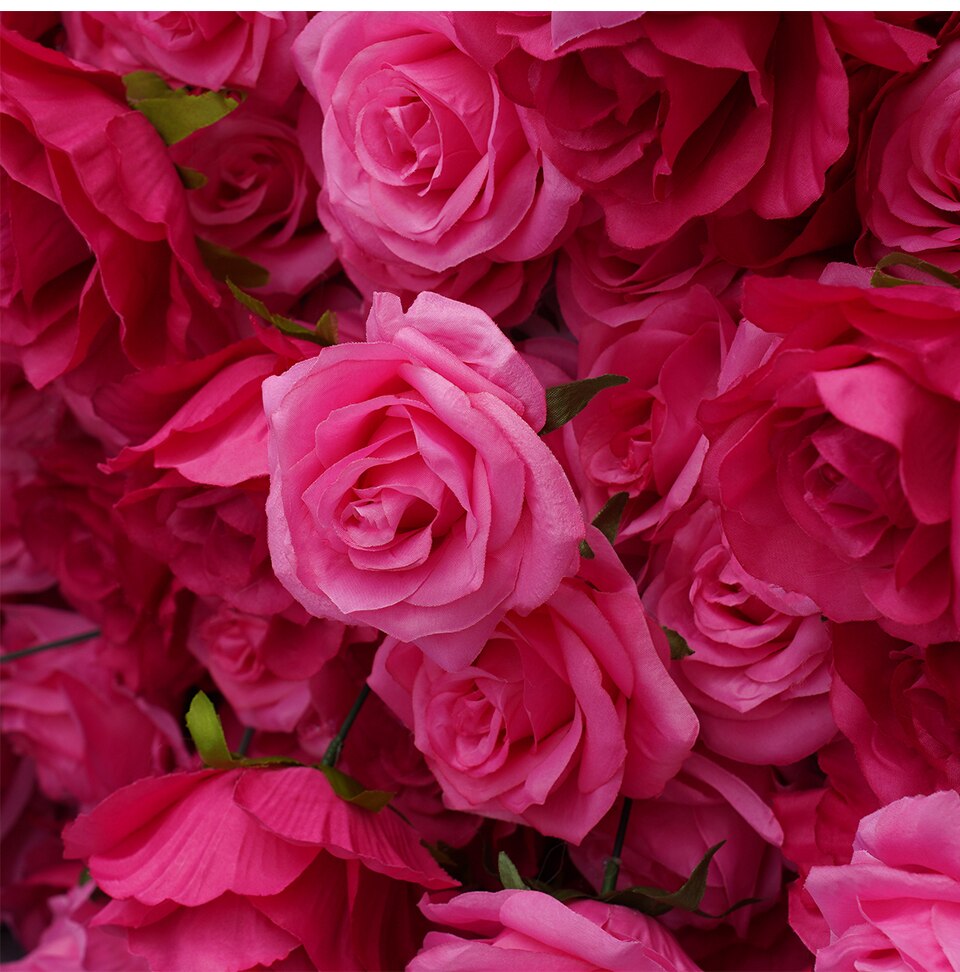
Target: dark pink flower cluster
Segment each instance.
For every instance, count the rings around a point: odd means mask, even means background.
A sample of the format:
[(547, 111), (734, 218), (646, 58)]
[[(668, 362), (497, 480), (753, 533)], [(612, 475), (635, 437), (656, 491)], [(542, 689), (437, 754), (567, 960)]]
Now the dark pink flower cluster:
[(879, 969), (960, 969), (960, 65), (960, 17), (944, 13), (117, 12), (3, 15), (0, 31), (0, 529), (2, 921), (14, 970)]

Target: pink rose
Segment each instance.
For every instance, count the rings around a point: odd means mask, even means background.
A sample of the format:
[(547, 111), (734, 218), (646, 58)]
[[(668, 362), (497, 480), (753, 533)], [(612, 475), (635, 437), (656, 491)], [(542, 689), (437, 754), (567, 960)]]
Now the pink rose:
[(141, 781), (118, 791), (64, 830), (67, 856), (85, 859), (96, 884), (113, 898), (92, 924), (125, 930), (129, 949), (156, 969), (216, 968), (228, 972), (274, 963), (302, 946), (317, 968), (401, 968), (420, 944), (425, 927), (414, 905), (423, 888), (445, 888), (454, 884), (420, 844), (418, 834), (389, 809), (375, 813), (348, 804), (335, 795), (323, 775), (311, 767), (276, 770), (206, 770)]
[(744, 313), (750, 323), (739, 327), (723, 395), (700, 409), (711, 444), (703, 482), (719, 503), (723, 528), (733, 554), (748, 572), (759, 579), (811, 598), (825, 615), (839, 622), (876, 619), (892, 634), (922, 643), (956, 639), (960, 628), (956, 537), (950, 537), (959, 491), (955, 468), (960, 425), (960, 345), (956, 340), (960, 294), (948, 287), (905, 286), (890, 290), (796, 280), (752, 278), (745, 286)]
[[(113, 673), (98, 661), (96, 641), (89, 642), (20, 659), (3, 665), (0, 727), (17, 750), (33, 758), (41, 790), (52, 799), (79, 803), (83, 807), (90, 807), (117, 789), (141, 777), (167, 772), (188, 762), (179, 727), (171, 715), (116, 684)], [(5, 608), (4, 651), (14, 651), (92, 630), (90, 622), (74, 614), (40, 606), (12, 605)]]
[[(784, 834), (771, 809), (772, 779), (769, 769), (735, 764), (694, 752), (658, 798), (633, 803), (624, 847), (618, 889), (638, 885), (676, 889), (686, 880), (710, 847), (726, 840), (708, 871), (701, 908), (710, 914), (719, 914), (745, 898), (759, 898), (759, 903), (738, 909), (724, 921), (743, 937), (753, 914), (772, 908), (780, 894), (783, 867), (780, 849)], [(619, 803), (579, 848), (571, 848), (571, 858), (587, 879), (599, 889), (604, 870), (604, 859), (610, 854), (620, 815)], [(721, 922), (675, 908), (660, 919), (670, 927), (714, 928)]]
[(263, 383), (264, 403), (270, 430), (271, 488), (267, 508), (271, 555), (276, 576), (312, 615), (370, 624), (400, 639), (416, 642), (443, 665), (455, 669), (471, 662), (509, 608), (526, 614), (552, 596), (562, 578), (576, 569), (584, 526), (575, 497), (557, 461), (537, 434), (545, 419), (544, 389), (504, 334), (482, 311), (427, 292), (404, 315), (397, 296), (378, 294), (367, 322), (368, 344), (339, 344)]
[(914, 74), (898, 78), (884, 92), (858, 170), (858, 196), (865, 229), (857, 248), (859, 261), (869, 266), (888, 250), (902, 250), (954, 272), (960, 271), (960, 215), (957, 200), (960, 189), (960, 175), (949, 160), (955, 149), (960, 102), (960, 40), (953, 39), (936, 52), (930, 64)]
[(376, 656), (370, 685), (414, 732), (415, 742), (441, 784), (449, 807), (522, 823), (578, 844), (609, 810), (620, 793), (633, 797), (654, 797), (677, 772), (695, 741), (698, 723), (664, 668), (668, 653), (665, 639), (644, 613), (634, 583), (601, 533), (591, 526), (587, 536), (596, 558), (583, 560), (577, 577), (564, 579), (553, 598), (526, 616), (510, 613), (501, 621), (471, 666), (448, 672), (413, 645), (387, 640)]
[(142, 114), (129, 108), (120, 79), (83, 66), (8, 31), (3, 31), (3, 205), (9, 232), (4, 235), (3, 255), (5, 284), (0, 303), (4, 313), (4, 342), (14, 347), (29, 380), (38, 388), (84, 361), (97, 339), (115, 340), (116, 320), (124, 353), (136, 367), (197, 356), (223, 343), (232, 327), (213, 310), (220, 303), (212, 278), (201, 262), (187, 211), (183, 186), (158, 134)]
[(923, 34), (884, 23), (870, 14), (830, 15), (799, 13), (652, 13), (639, 15), (472, 13), (454, 15), (460, 41), (486, 67), (494, 71), (505, 94), (526, 108), (545, 157), (601, 204), (612, 241), (638, 250), (671, 238), (688, 220), (728, 207), (731, 212), (751, 211), (768, 220), (799, 215), (822, 197), (828, 168), (841, 157), (847, 145), (848, 80), (839, 50), (897, 69), (921, 63), (934, 42)]
[(834, 648), (836, 673), (831, 692), (831, 701), (839, 729), (852, 741), (858, 764), (882, 804), (901, 797), (943, 789), (960, 789), (960, 654), (957, 643), (934, 644), (923, 649), (888, 636), (874, 624), (835, 625)]
[(920, 971), (953, 969), (960, 965), (960, 854), (957, 847), (956, 823), (960, 816), (960, 793), (944, 790), (927, 796), (904, 797), (863, 818), (858, 829), (849, 865), (813, 867), (804, 883), (830, 929), (829, 943), (817, 949), (816, 970), (861, 968), (881, 958), (886, 966)]
[(405, 13), (386, 15), (374, 13), (323, 13), (313, 18), (295, 43), (295, 56), (303, 82), (323, 112), (321, 218), (349, 275), (367, 296), (376, 290), (392, 290), (406, 299), (429, 289), (475, 304), (505, 323), (519, 323), (530, 311), (550, 271), (545, 256), (555, 249), (575, 214), (580, 192), (542, 157), (522, 111), (501, 95), (496, 80), (467, 53), (447, 13)]
[(438, 931), (428, 932), (422, 949), (407, 967), (411, 972), (442, 972), (454, 968), (468, 972), (511, 972), (522, 969), (605, 970), (661, 970), (673, 972), (694, 972), (698, 969), (664, 927), (637, 911), (590, 900), (579, 900), (566, 904), (538, 891), (506, 890), (494, 893), (476, 892), (461, 894), (442, 904), (424, 900), (420, 907), (430, 919), (466, 933), (469, 937)]
[(734, 322), (716, 298), (699, 286), (662, 304), (643, 321), (629, 327), (610, 328), (596, 323), (580, 335), (580, 378), (612, 373), (625, 375), (630, 380), (597, 396), (573, 421), (565, 439), (573, 452), (571, 463), (589, 515), (595, 515), (613, 495), (624, 490), (629, 496), (617, 540), (641, 534), (647, 539), (676, 525), (698, 482), (707, 444), (695, 414), (701, 400), (714, 395), (722, 361), (734, 334)]
[(666, 556), (644, 593), (644, 603), (659, 623), (679, 633), (694, 653), (673, 663), (672, 674), (699, 715), (703, 744), (717, 753), (746, 763), (787, 765), (812, 754), (833, 737), (837, 731), (830, 709), (830, 634), (812, 600), (783, 591), (748, 574), (732, 554), (721, 530), (718, 509), (709, 501), (697, 510), (666, 547)]
[(157, 72), (175, 83), (215, 90), (225, 88), (253, 92), (257, 98), (281, 105), (293, 91), (297, 78), (289, 57), (292, 42), (307, 20), (305, 12), (158, 11), (144, 12), (123, 11), (93, 12), (71, 11), (64, 15), (69, 55), (117, 74), (146, 69)]
[(201, 172), (207, 182), (187, 193), (187, 201), (197, 234), (264, 267), (270, 274), (269, 283), (257, 292), (298, 296), (332, 267), (336, 258), (327, 235), (318, 222), (316, 208), (317, 184), (303, 157), (294, 126), (275, 113), (257, 112), (247, 103), (213, 126), (199, 130), (170, 149), (175, 163)]

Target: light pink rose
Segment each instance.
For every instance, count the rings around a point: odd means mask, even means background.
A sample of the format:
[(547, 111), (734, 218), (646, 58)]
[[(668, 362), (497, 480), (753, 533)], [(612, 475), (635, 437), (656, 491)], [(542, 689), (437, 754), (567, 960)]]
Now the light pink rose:
[(720, 505), (723, 528), (733, 555), (755, 577), (812, 599), (826, 616), (838, 622), (875, 619), (892, 634), (921, 643), (956, 639), (960, 630), (960, 605), (957, 537), (951, 530), (960, 496), (956, 468), (960, 420), (960, 345), (956, 340), (960, 293), (946, 286), (905, 286), (887, 289), (782, 278), (750, 278), (745, 285), (744, 314), (751, 325), (740, 325), (723, 394), (699, 410), (712, 446), (704, 467), (703, 484)]
[(831, 691), (831, 702), (839, 728), (853, 744), (859, 766), (882, 804), (902, 797), (944, 789), (960, 789), (960, 645), (955, 642), (930, 645), (923, 649), (885, 634), (875, 623), (862, 623), (834, 626), (835, 677)]
[(858, 196), (865, 229), (857, 247), (858, 260), (868, 266), (889, 250), (905, 251), (954, 272), (960, 271), (960, 177), (955, 160), (958, 120), (960, 116), (960, 40), (953, 38), (936, 51), (930, 64), (914, 74), (898, 77), (883, 93), (858, 170)]
[[(180, 730), (171, 714), (142, 700), (119, 685), (110, 669), (98, 663), (98, 644), (92, 641), (26, 657), (3, 665), (0, 727), (18, 751), (33, 758), (41, 790), (52, 799), (77, 803), (88, 808), (122, 786), (142, 777), (163, 773), (188, 762)], [(89, 621), (71, 613), (33, 605), (11, 605), (5, 608), (4, 651), (14, 651), (88, 631), (93, 627)]]
[(122, 10), (105, 12), (66, 12), (63, 19), (67, 32), (67, 51), (72, 57), (120, 75), (137, 70), (153, 70), (174, 83), (212, 89), (228, 88), (254, 93), (257, 98), (281, 105), (294, 90), (297, 78), (290, 60), (291, 44), (308, 19), (303, 12), (208, 11), (204, 12), (168, 11), (135, 12)]
[(475, 304), (505, 323), (519, 323), (530, 312), (550, 270), (543, 258), (558, 246), (574, 215), (581, 192), (542, 157), (522, 111), (502, 96), (495, 78), (466, 53), (446, 13), (393, 13), (388, 16), (381, 13), (322, 13), (314, 17), (295, 43), (295, 57), (304, 85), (323, 111), (321, 218), (349, 275), (367, 296), (376, 290), (392, 290), (406, 299), (428, 289)]
[(644, 595), (644, 603), (660, 624), (677, 632), (694, 653), (673, 663), (672, 674), (700, 717), (702, 743), (719, 754), (750, 764), (790, 764), (814, 753), (837, 733), (829, 702), (831, 679), (830, 633), (811, 599), (784, 591), (747, 573), (733, 556), (722, 532), (717, 507), (707, 501), (673, 537)]
[(882, 957), (885, 966), (924, 972), (955, 969), (960, 963), (960, 857), (956, 837), (956, 823), (960, 816), (960, 795), (955, 791), (941, 791), (928, 796), (904, 797), (863, 818), (858, 829), (849, 865), (813, 867), (804, 883), (830, 929), (829, 943), (817, 949), (817, 971), (862, 968)]
[(113, 898), (93, 923), (125, 930), (129, 951), (145, 957), (153, 969), (215, 968), (232, 972), (281, 960), (301, 946), (319, 968), (399, 968), (413, 955), (426, 928), (414, 905), (423, 888), (438, 889), (455, 884), (433, 861), (414, 830), (388, 809), (375, 814), (337, 798), (323, 774), (311, 767), (273, 770), (206, 770), (141, 781), (120, 790), (65, 829), (66, 855), (86, 860), (95, 883)]
[(587, 539), (596, 557), (582, 560), (578, 577), (564, 579), (553, 598), (528, 615), (507, 614), (471, 666), (448, 672), (413, 645), (387, 640), (376, 656), (370, 684), (414, 732), (415, 741), (443, 788), (448, 806), (529, 825), (546, 834), (578, 844), (609, 810), (620, 793), (636, 798), (656, 796), (677, 772), (696, 739), (697, 721), (664, 667), (669, 653), (664, 637), (643, 611), (634, 583), (601, 533), (591, 526)]
[(275, 575), (312, 615), (368, 623), (396, 637), (416, 642), (442, 665), (454, 669), (471, 662), (508, 609), (529, 612), (552, 596), (563, 577), (575, 571), (584, 527), (576, 499), (556, 459), (537, 434), (545, 419), (544, 389), (507, 338), (483, 312), (429, 292), (420, 296), (405, 315), (395, 295), (378, 294), (367, 322), (368, 343), (335, 346), (263, 383), (264, 404), (269, 424), (271, 488), (267, 506), (270, 547)]
[(642, 248), (671, 238), (688, 220), (726, 208), (733, 212), (751, 211), (768, 220), (796, 216), (817, 202), (824, 192), (827, 169), (841, 157), (848, 144), (848, 81), (841, 52), (899, 70), (922, 63), (935, 41), (919, 32), (885, 23), (873, 14), (765, 13), (669, 13), (657, 11), (637, 15), (472, 13), (454, 14), (460, 43), (496, 76), (504, 93), (525, 108), (547, 158), (603, 206), (609, 238), (623, 246)]
[(3, 205), (6, 224), (2, 249), (4, 284), (0, 300), (4, 318), (3, 342), (13, 347), (31, 383), (39, 387), (84, 362), (97, 341), (97, 353), (112, 353), (118, 326), (123, 353), (137, 367), (198, 356), (229, 340), (233, 325), (214, 310), (221, 303), (212, 278), (201, 261), (186, 208), (185, 189), (159, 135), (140, 112), (129, 109), (120, 79), (77, 64), (10, 31), (3, 30)]
[(454, 968), (468, 972), (513, 972), (517, 970), (662, 970), (672, 972), (696, 972), (697, 968), (667, 930), (654, 920), (631, 909), (585, 899), (564, 904), (549, 895), (530, 890), (504, 890), (496, 893), (476, 892), (461, 894), (442, 904), (424, 900), (420, 907), (430, 919), (464, 933), (470, 937), (433, 930), (427, 935), (422, 949), (407, 967), (410, 972), (442, 972)]
[[(780, 893), (783, 869), (780, 847), (784, 834), (771, 808), (772, 776), (767, 768), (740, 765), (694, 752), (659, 798), (635, 802), (631, 811), (617, 887), (652, 886), (674, 890), (684, 883), (710, 847), (722, 841), (727, 841), (709, 867), (701, 909), (715, 916), (746, 898), (757, 898), (760, 902), (740, 908), (724, 920), (742, 938), (753, 915), (775, 906)], [(599, 889), (603, 876), (605, 858), (610, 854), (621, 811), (619, 803), (580, 847), (570, 849), (572, 859), (589, 882)], [(721, 921), (675, 908), (659, 919), (672, 928), (712, 929)]]
[[(294, 125), (275, 112), (258, 111), (246, 103), (213, 126), (201, 129), (171, 148), (171, 156), (177, 164), (199, 171), (207, 180), (185, 196), (197, 235), (244, 257), (265, 268), (270, 274), (269, 282), (256, 293), (299, 295), (331, 269), (336, 259), (330, 241), (318, 221), (316, 209), (317, 182), (305, 162)], [(269, 301), (272, 309), (285, 310), (273, 301)]]
[(639, 534), (649, 539), (677, 526), (697, 484), (707, 444), (695, 414), (701, 400), (714, 395), (721, 366), (735, 330), (733, 321), (718, 299), (699, 286), (662, 304), (643, 321), (615, 329), (597, 323), (580, 334), (579, 378), (611, 373), (625, 375), (629, 382), (600, 392), (565, 430), (572, 468), (588, 514), (593, 517), (615, 493), (626, 491), (629, 497), (620, 525), (618, 542)]

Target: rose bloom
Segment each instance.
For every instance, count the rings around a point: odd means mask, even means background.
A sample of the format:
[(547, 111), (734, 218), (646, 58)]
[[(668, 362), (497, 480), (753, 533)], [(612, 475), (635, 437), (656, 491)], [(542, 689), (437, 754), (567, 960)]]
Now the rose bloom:
[(632, 580), (601, 532), (590, 526), (587, 539), (596, 556), (582, 561), (578, 577), (564, 579), (552, 599), (526, 616), (508, 613), (471, 666), (448, 672), (413, 645), (387, 640), (376, 656), (370, 685), (414, 732), (415, 741), (441, 785), (449, 807), (527, 824), (542, 832), (578, 844), (611, 807), (620, 793), (633, 797), (655, 797), (679, 769), (696, 739), (697, 720), (664, 668), (669, 653), (664, 637), (644, 612)]
[[(725, 840), (709, 868), (701, 908), (709, 914), (718, 914), (746, 898), (758, 898), (759, 902), (738, 909), (722, 921), (675, 908), (659, 919), (671, 928), (711, 929), (727, 924), (743, 939), (753, 916), (774, 906), (780, 893), (783, 871), (780, 849), (784, 834), (770, 806), (773, 787), (772, 775), (767, 767), (746, 766), (694, 752), (658, 798), (634, 802), (630, 815), (617, 887), (621, 889), (636, 885), (660, 887), (672, 891), (683, 885), (709, 848)], [(583, 875), (599, 890), (621, 814), (620, 802), (579, 847), (571, 847), (571, 858)]]
[(818, 948), (815, 968), (820, 972), (843, 968), (895, 968), (926, 972), (960, 967), (960, 855), (957, 848), (956, 823), (960, 816), (960, 795), (955, 791), (942, 791), (930, 795), (902, 798), (865, 817), (858, 828), (849, 865), (813, 867), (804, 883), (829, 929), (829, 942)]
[(244, 104), (214, 125), (200, 130), (170, 149), (176, 163), (199, 171), (207, 181), (186, 194), (197, 235), (259, 264), (269, 272), (269, 282), (256, 293), (299, 295), (331, 268), (336, 259), (329, 238), (318, 221), (316, 209), (317, 183), (304, 159), (293, 120)]
[(267, 507), (271, 556), (277, 577), (312, 615), (370, 624), (398, 638), (416, 642), (444, 667), (458, 668), (471, 662), (508, 609), (527, 613), (550, 598), (565, 575), (575, 572), (584, 526), (577, 502), (558, 462), (537, 434), (545, 419), (544, 388), (504, 334), (481, 310), (426, 292), (404, 314), (397, 296), (378, 294), (367, 322), (367, 343), (338, 345), (264, 382), (263, 395), (268, 422), (271, 489)]
[(634, 536), (655, 537), (679, 525), (697, 484), (707, 444), (696, 415), (700, 401), (715, 395), (720, 368), (735, 331), (734, 322), (718, 299), (700, 286), (661, 304), (646, 319), (631, 326), (612, 328), (597, 323), (580, 334), (578, 377), (583, 378), (611, 373), (626, 376), (629, 382), (601, 391), (571, 423), (565, 440), (571, 452), (570, 463), (587, 512), (594, 516), (613, 495), (624, 490), (629, 496), (618, 534), (618, 541)]
[(955, 468), (960, 427), (960, 344), (956, 339), (960, 294), (948, 287), (906, 286), (888, 290), (801, 280), (752, 278), (745, 286), (744, 313), (748, 321), (739, 328), (720, 396), (699, 410), (712, 446), (704, 467), (704, 486), (719, 503), (723, 528), (733, 554), (752, 576), (812, 599), (827, 617), (840, 622), (877, 619), (892, 634), (922, 643), (956, 639), (960, 628), (956, 537), (950, 536), (960, 489)]
[(644, 594), (644, 603), (659, 623), (681, 635), (694, 653), (673, 663), (672, 673), (699, 716), (703, 744), (721, 755), (752, 764), (789, 764), (813, 754), (837, 733), (828, 698), (831, 684), (830, 634), (815, 604), (807, 597), (786, 592), (747, 573), (732, 554), (720, 527), (718, 509), (706, 501), (655, 558), (658, 565)]
[(407, 967), (410, 972), (444, 972), (453, 968), (467, 972), (484, 972), (524, 970), (661, 970), (673, 972), (694, 972), (698, 969), (668, 932), (657, 921), (631, 909), (589, 900), (579, 900), (564, 904), (549, 895), (529, 890), (504, 890), (496, 893), (476, 892), (461, 894), (444, 903), (422, 901), (421, 908), (430, 919), (468, 934), (470, 938), (444, 931), (429, 931), (420, 951)]
[(121, 79), (77, 64), (6, 29), (3, 33), (3, 216), (6, 227), (3, 242), (3, 336), (34, 386), (39, 387), (84, 362), (97, 341), (94, 362), (103, 384), (102, 340), (116, 341), (117, 323), (124, 356), (137, 367), (197, 356), (229, 340), (233, 325), (213, 310), (221, 303), (212, 278), (201, 262), (186, 207), (185, 189), (159, 135), (140, 112), (129, 109)]
[(847, 149), (849, 88), (841, 52), (900, 71), (919, 65), (936, 42), (922, 33), (886, 23), (869, 13), (632, 13), (591, 11), (544, 13), (462, 13), (453, 15), (461, 43), (483, 65), (494, 72), (505, 95), (526, 108), (545, 157), (603, 206), (609, 237), (617, 244), (638, 249), (669, 239), (690, 219), (720, 210), (751, 211), (768, 220), (796, 216), (821, 199), (828, 169)]
[(124, 929), (130, 952), (145, 957), (153, 970), (212, 968), (229, 972), (272, 964), (303, 948), (309, 959), (298, 966), (326, 969), (399, 968), (414, 954), (427, 927), (414, 905), (423, 888), (440, 889), (454, 884), (420, 844), (418, 834), (388, 809), (375, 814), (340, 800), (318, 769), (299, 767), (287, 769), (204, 770), (147, 780), (122, 788), (64, 830), (66, 856), (85, 859), (95, 883), (113, 899), (90, 924)]
[(323, 112), (321, 220), (328, 229), (344, 268), (362, 291), (391, 290), (406, 298), (430, 289), (477, 305), (504, 323), (520, 323), (530, 311), (551, 269), (543, 257), (557, 247), (575, 215), (580, 191), (541, 156), (521, 110), (502, 95), (494, 77), (465, 52), (447, 13), (321, 13), (313, 18), (295, 43), (294, 54), (303, 82)]
[(960, 192), (960, 175), (956, 159), (957, 126), (960, 115), (960, 40), (953, 39), (942, 46), (923, 70), (898, 79), (886, 90), (870, 128), (870, 135), (858, 169), (858, 196), (865, 229), (856, 252), (861, 263), (871, 265), (888, 250), (902, 250), (954, 272), (960, 271), (960, 216), (957, 199)]
[(294, 90), (297, 78), (289, 57), (290, 45), (307, 20), (304, 12), (155, 11), (141, 12), (121, 11), (64, 13), (69, 55), (117, 74), (147, 69), (157, 72), (176, 84), (212, 89), (228, 88), (253, 92), (257, 98), (281, 105)]

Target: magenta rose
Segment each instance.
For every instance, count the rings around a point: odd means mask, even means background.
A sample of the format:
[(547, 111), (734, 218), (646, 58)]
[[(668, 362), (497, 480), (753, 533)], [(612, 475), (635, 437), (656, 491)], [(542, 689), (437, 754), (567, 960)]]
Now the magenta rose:
[(936, 52), (930, 64), (914, 74), (901, 77), (887, 89), (880, 103), (858, 171), (858, 196), (865, 229), (857, 250), (859, 261), (869, 266), (889, 250), (901, 250), (954, 272), (960, 271), (960, 175), (956, 163), (957, 124), (960, 117), (960, 40), (954, 38)]
[[(740, 765), (694, 752), (658, 798), (634, 802), (624, 843), (618, 889), (638, 885), (675, 889), (685, 882), (709, 848), (722, 841), (726, 842), (709, 868), (701, 908), (714, 916), (746, 898), (758, 898), (758, 903), (738, 909), (724, 921), (742, 938), (753, 915), (771, 908), (779, 897), (783, 870), (780, 848), (784, 834), (770, 806), (773, 789), (771, 772), (766, 768)], [(579, 848), (571, 848), (571, 857), (581, 872), (599, 890), (603, 876), (605, 860), (612, 848), (621, 812), (619, 803)], [(675, 908), (660, 919), (671, 928), (715, 929), (721, 921)]]
[(407, 299), (428, 289), (475, 304), (505, 323), (519, 323), (530, 312), (550, 270), (543, 258), (559, 245), (581, 194), (541, 153), (522, 111), (502, 95), (494, 77), (466, 52), (447, 13), (404, 13), (387, 16), (375, 13), (323, 13), (313, 18), (295, 43), (295, 58), (305, 86), (323, 111), (321, 218), (349, 275), (366, 294), (389, 289)]
[(573, 420), (566, 441), (571, 452), (571, 465), (587, 511), (595, 515), (616, 492), (627, 492), (629, 497), (617, 538), (621, 540), (641, 533), (647, 539), (677, 524), (697, 485), (707, 444), (695, 413), (701, 400), (714, 395), (722, 362), (734, 332), (733, 320), (715, 297), (699, 286), (662, 304), (647, 318), (631, 327), (610, 328), (598, 323), (581, 333), (579, 378), (591, 377), (609, 373), (625, 375), (629, 382), (602, 392)]
[(821, 199), (829, 167), (841, 157), (848, 144), (848, 81), (840, 51), (900, 71), (921, 63), (935, 42), (921, 33), (882, 22), (873, 14), (765, 13), (657, 13), (640, 14), (583, 12), (455, 14), (454, 19), (462, 45), (495, 74), (505, 94), (526, 108), (546, 158), (602, 205), (610, 238), (620, 245), (638, 249), (669, 239), (689, 220), (727, 207), (734, 212), (751, 211), (768, 220), (796, 216)]
[(445, 888), (455, 884), (432, 859), (414, 830), (388, 809), (375, 814), (337, 798), (323, 774), (311, 767), (276, 770), (204, 770), (141, 781), (118, 791), (64, 830), (66, 856), (84, 859), (96, 884), (113, 899), (91, 924), (125, 931), (129, 951), (146, 958), (152, 969), (216, 968), (228, 972), (269, 965), (302, 948), (306, 954), (298, 967), (338, 968), (400, 968), (416, 952), (426, 928), (414, 904), (424, 888)]
[(611, 808), (619, 793), (638, 798), (656, 796), (677, 772), (696, 739), (697, 721), (663, 666), (669, 654), (664, 637), (643, 611), (634, 583), (601, 533), (591, 526), (587, 537), (596, 557), (583, 560), (577, 577), (563, 579), (555, 595), (544, 605), (525, 616), (510, 612), (499, 624), (476, 659), (468, 667), (448, 672), (413, 645), (387, 640), (376, 656), (370, 684), (414, 732), (415, 741), (443, 788), (448, 806), (527, 825), (578, 844)]
[[(98, 661), (98, 645), (95, 641), (26, 657), (3, 665), (0, 727), (17, 751), (33, 758), (41, 790), (52, 799), (91, 806), (121, 787), (139, 778), (167, 772), (188, 762), (180, 730), (170, 714), (117, 685), (113, 673)], [(13, 651), (91, 631), (91, 622), (72, 613), (33, 605), (10, 605), (4, 609), (3, 651)]]
[(4, 242), (3, 341), (14, 348), (31, 384), (41, 386), (85, 361), (97, 339), (116, 340), (117, 319), (123, 352), (136, 367), (199, 356), (228, 340), (233, 326), (214, 311), (220, 301), (212, 278), (200, 259), (186, 207), (185, 190), (160, 136), (140, 112), (129, 109), (120, 79), (73, 62), (6, 29), (3, 33), (3, 176)]
[(72, 57), (120, 75), (137, 70), (153, 70), (176, 84), (212, 89), (228, 88), (253, 93), (257, 98), (281, 105), (294, 90), (297, 78), (289, 56), (292, 42), (308, 20), (304, 12), (159, 11), (137, 12), (120, 10), (104, 12), (66, 12), (63, 19), (67, 32), (67, 51)]
[(277, 577), (312, 615), (369, 624), (405, 641), (415, 641), (444, 667), (456, 669), (472, 661), (508, 609), (527, 613), (549, 599), (565, 575), (575, 572), (584, 527), (578, 504), (558, 462), (537, 434), (546, 417), (544, 388), (504, 334), (481, 310), (426, 292), (404, 314), (397, 296), (378, 294), (367, 322), (367, 343), (334, 346), (264, 382), (263, 395), (268, 422), (271, 488), (267, 508), (271, 556)]
[(429, 931), (421, 950), (407, 967), (410, 972), (443, 972), (454, 968), (468, 972), (513, 972), (517, 970), (662, 970), (672, 972), (694, 972), (698, 969), (668, 932), (655, 920), (630, 909), (585, 899), (565, 904), (545, 893), (527, 890), (506, 890), (498, 892), (473, 892), (461, 894), (444, 903), (423, 901), (420, 908), (430, 919), (464, 933), (467, 937), (444, 931)]
[(811, 755), (835, 735), (836, 727), (830, 709), (831, 664), (830, 635), (815, 604), (807, 597), (786, 592), (747, 573), (732, 554), (721, 529), (717, 507), (707, 501), (675, 535), (643, 596), (646, 607), (661, 624), (679, 634), (694, 653), (675, 662), (671, 673), (699, 715), (702, 741), (708, 748), (730, 758), (753, 764), (789, 764)]
[(304, 159), (295, 127), (276, 113), (257, 112), (245, 104), (212, 127), (202, 129), (172, 147), (171, 154), (176, 163), (201, 172), (207, 182), (187, 193), (187, 202), (197, 235), (232, 251), (265, 268), (271, 276), (267, 285), (256, 292), (298, 296), (330, 269), (336, 258), (329, 239), (317, 219), (316, 204), (318, 186)]
[(724, 533), (737, 560), (756, 578), (811, 598), (827, 617), (840, 622), (877, 619), (891, 634), (923, 643), (956, 639), (960, 628), (956, 537), (950, 533), (960, 491), (955, 467), (960, 426), (960, 347), (956, 340), (960, 294), (948, 287), (906, 286), (890, 290), (796, 280), (752, 278), (745, 287), (744, 313), (750, 323), (739, 328), (723, 395), (700, 409), (712, 445), (704, 469), (704, 484), (719, 502)]
[(956, 838), (956, 822), (960, 817), (960, 793), (943, 790), (932, 795), (902, 798), (865, 817), (858, 828), (850, 864), (812, 868), (804, 883), (829, 929), (829, 942), (818, 948), (815, 969), (863, 968), (882, 960), (885, 967), (907, 969), (921, 972), (960, 967), (960, 859)]
[(872, 623), (835, 625), (834, 648), (836, 672), (831, 691), (831, 702), (839, 728), (853, 744), (856, 758), (868, 783), (882, 804), (901, 797), (943, 789), (960, 789), (960, 654), (957, 643), (931, 644), (924, 649), (889, 636)]

